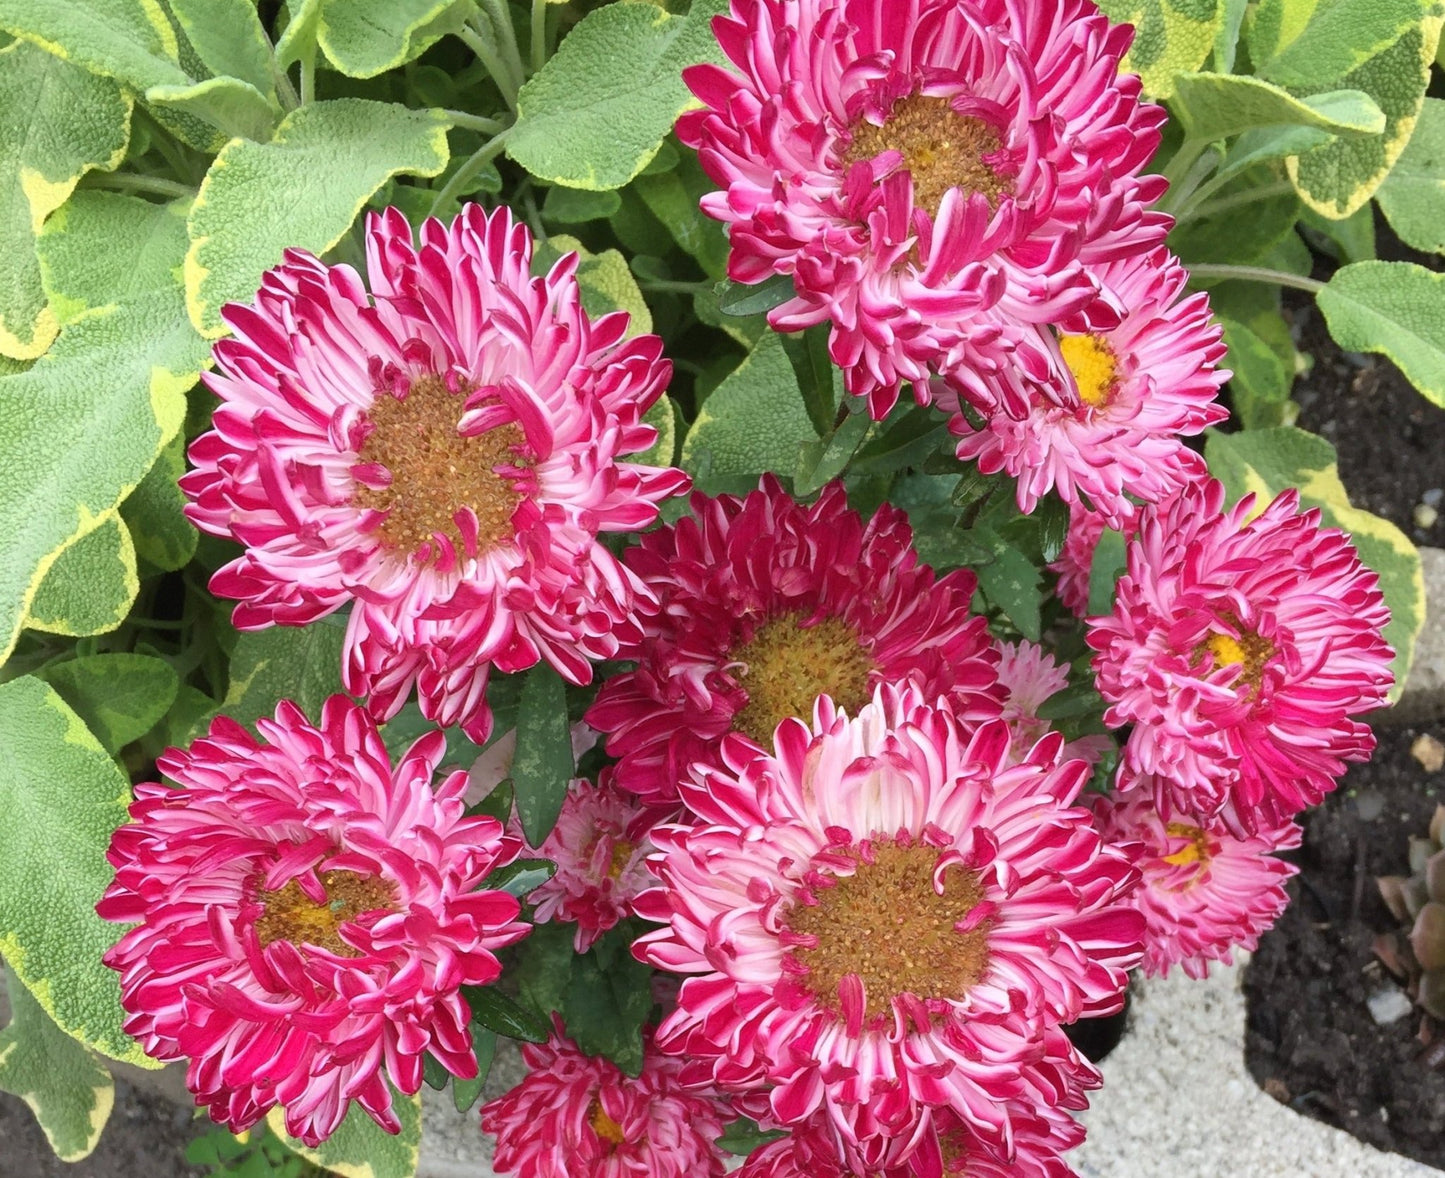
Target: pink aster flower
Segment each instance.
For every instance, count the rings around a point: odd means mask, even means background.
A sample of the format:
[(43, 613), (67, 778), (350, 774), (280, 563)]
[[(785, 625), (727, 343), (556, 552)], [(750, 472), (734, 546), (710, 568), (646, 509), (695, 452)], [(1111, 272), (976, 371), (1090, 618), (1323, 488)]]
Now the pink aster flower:
[(644, 588), (596, 540), (600, 532), (630, 532), (654, 521), (657, 501), (686, 488), (683, 473), (621, 461), (656, 441), (641, 415), (655, 402), (671, 373), (655, 335), (625, 339), (625, 313), (590, 321), (580, 305), (574, 254), (562, 258), (545, 277), (531, 278), (531, 234), (503, 208), (490, 215), (468, 205), (449, 227), (428, 220), (415, 247), (406, 219), (395, 209), (368, 218), (368, 291), (356, 271), (295, 251), (265, 277), (254, 304), (223, 309), (233, 337), (215, 344), (216, 371), (204, 379), (221, 400), (211, 430), (192, 444), (188, 516), (203, 530), (237, 539), (247, 551), (212, 577), (212, 591), (240, 601), (233, 616), (239, 629), (307, 623), (350, 603), (343, 682), (380, 720), (395, 715), (416, 683), (424, 715), (444, 726), (458, 724), (480, 744), (491, 728), (485, 693), (489, 665), (515, 672), (545, 659), (573, 683), (589, 681), (591, 659), (610, 658), (652, 602)]
[(1109, 25), (1089, 0), (1044, 5), (996, 0), (733, 0), (731, 16), (716, 19), (714, 30), (731, 66), (699, 65), (683, 76), (704, 107), (679, 119), (678, 132), (723, 190), (703, 198), (703, 210), (729, 225), (731, 279), (749, 285), (779, 274), (791, 277), (795, 296), (769, 313), (773, 327), (790, 332), (832, 319), (830, 350), (852, 394), (869, 397), (872, 414), (881, 419), (910, 380), (918, 396), (937, 370), (980, 406), (1004, 401), (1022, 415), (1030, 385), (1048, 380), (1051, 357), (1031, 329), (1089, 309), (1102, 325), (1114, 317), (1083, 264), (1144, 252), (1161, 240), (1170, 221), (1145, 207), (1163, 191), (1163, 180), (1136, 176), (1157, 147), (1163, 111), (1139, 101), (1139, 79), (1116, 73), (1133, 31)]
[(557, 864), (555, 875), (528, 895), (537, 923), (559, 920), (576, 923), (574, 942), (577, 953), (585, 953), (600, 936), (632, 913), (632, 900), (654, 883), (645, 863), (653, 848), (648, 834), (665, 812), (643, 806), (611, 786), (611, 773), (607, 769), (597, 785), (581, 779), (571, 782), (555, 827), (534, 853)]
[(1124, 856), (1101, 843), (1087, 810), (1073, 804), (1089, 772), (1083, 761), (1058, 762), (1061, 737), (1041, 740), (1020, 764), (1010, 765), (1008, 726), (991, 720), (970, 733), (944, 708), (909, 686), (880, 688), (854, 719), (821, 697), (812, 726), (791, 718), (777, 728), (775, 754), (760, 756), (734, 736), (723, 740), (723, 767), (698, 767), (682, 792), (698, 824), (657, 827), (652, 867), (661, 883), (636, 901), (637, 912), (666, 926), (639, 939), (633, 952), (655, 966), (685, 975), (677, 1006), (657, 1033), (661, 1049), (693, 1059), (724, 1092), (748, 1092), (767, 1085), (770, 1114), (782, 1125), (796, 1125), (823, 1111), (835, 1127), (855, 1171), (899, 1164), (921, 1144), (938, 1110), (949, 1110), (988, 1146), (1006, 1151), (1015, 1130), (1010, 1100), (1059, 1105), (1068, 1085), (1030, 1081), (1052, 1053), (1074, 1059), (1048, 1032), (1059, 1024), (1120, 1007), (1127, 969), (1138, 962), (1143, 918), (1119, 902), (1137, 878)]
[(1350, 715), (1385, 705), (1392, 653), (1380, 634), (1388, 618), (1375, 573), (1363, 565), (1346, 534), (1320, 526), (1319, 510), (1301, 512), (1295, 490), (1284, 491), (1256, 516), (1252, 494), (1226, 512), (1223, 486), (1214, 480), (1185, 488), (1169, 505), (1144, 510), (1137, 537), (1128, 546), (1128, 572), (1119, 580), (1114, 614), (1090, 619), (1088, 638), (1109, 725), (1132, 724), (1119, 777), (1127, 789), (1151, 782), (1161, 809), (1208, 818), (1217, 814), (1237, 836), (1279, 826), (1330, 791), (1348, 761), (1366, 760), (1375, 742), (1369, 728)]
[(623, 556), (626, 564), (662, 603), (658, 614), (643, 621), (644, 640), (622, 654), (637, 661), (636, 670), (609, 678), (587, 716), (588, 723), (609, 734), (608, 752), (618, 758), (617, 783), (656, 804), (674, 804), (679, 782), (693, 763), (718, 765), (724, 735), (738, 731), (759, 751), (770, 746), (776, 725), (788, 716), (811, 718), (816, 697), (828, 693), (840, 707), (856, 713), (880, 682), (915, 681), (927, 699), (946, 694), (970, 722), (998, 715), (1001, 697), (994, 670), (997, 660), (983, 619), (968, 612), (977, 581), (964, 569), (936, 579), (931, 569), (918, 563), (904, 512), (885, 504), (868, 523), (848, 508), (842, 483), (831, 483), (811, 507), (800, 506), (770, 475), (747, 498), (692, 496), (693, 517), (650, 533)]
[(1018, 507), (1028, 514), (1051, 489), (1071, 504), (1086, 500), (1115, 528), (1122, 528), (1138, 513), (1133, 499), (1161, 503), (1187, 484), (1207, 477), (1204, 459), (1182, 441), (1229, 415), (1214, 399), (1229, 373), (1216, 366), (1225, 353), (1220, 325), (1213, 323), (1207, 294), (1186, 295), (1187, 272), (1162, 246), (1145, 257), (1116, 259), (1093, 270), (1106, 297), (1118, 306), (1121, 316), (1116, 327), (1091, 332), (1082, 324), (1066, 324), (1056, 339), (1052, 329), (1038, 328), (1042, 346), (1054, 355), (1054, 374), (1061, 393), (1033, 392), (1028, 414), (1018, 419), (996, 412), (975, 430), (952, 397), (950, 430), (960, 437), (956, 453), (988, 475), (1003, 470), (1015, 478)]
[(1298, 869), (1273, 854), (1300, 846), (1301, 829), (1293, 822), (1243, 838), (1234, 837), (1217, 820), (1198, 825), (1160, 811), (1151, 797), (1141, 793), (1121, 799), (1098, 796), (1093, 804), (1103, 838), (1133, 851), (1142, 879), (1129, 901), (1143, 913), (1146, 921), (1144, 969), (1146, 975), (1165, 975), (1177, 964), (1192, 978), (1207, 977), (1211, 961), (1233, 962), (1233, 948), (1253, 949), (1290, 901), (1284, 884)]
[(287, 700), (278, 705), (274, 720), (257, 720), (261, 741), (224, 716), (188, 751), (169, 749), (157, 765), (183, 788), (138, 783), (129, 824), (116, 830), (108, 856), (117, 876), (97, 908), (104, 919), (137, 924), (104, 956), (119, 973), (126, 1029), (153, 1059), (189, 1059), (186, 1084), (215, 1120), (238, 1132), (256, 1124), (275, 1104), (284, 1107), (287, 1132), (313, 1146), (333, 1133), (353, 1100), (391, 1133), (399, 1129), (388, 1082), (407, 1095), (418, 1091), (426, 1052), (462, 1079), (476, 1076), (467, 1008), (458, 987), (491, 983), (501, 970), (493, 951), (522, 939), (530, 927), (517, 921), (519, 902), (501, 891), (477, 890), (494, 867), (511, 862), (520, 847), (493, 818), (464, 816), (465, 772), (453, 773), (433, 792), (430, 778), (445, 749), (440, 731), (419, 739), (393, 768), (373, 722), (362, 709), (340, 694), (329, 698), (315, 727)]
[[(1051, 721), (1039, 718), (1039, 711), (1046, 702), (1068, 686), (1068, 669), (1056, 663), (1052, 655), (1036, 644), (1021, 640), (1018, 644), (1000, 643), (999, 682), (1008, 692), (1001, 717), (1010, 725), (1016, 755), (1021, 759), (1033, 745), (1051, 732)], [(1062, 759), (1079, 758), (1093, 766), (1113, 743), (1109, 737), (1101, 734), (1085, 736), (1065, 744), (1060, 753)]]
[(529, 1074), (509, 1092), (481, 1107), (482, 1129), (497, 1136), (494, 1166), (499, 1173), (514, 1173), (523, 1178), (719, 1178), (725, 1171), (723, 1155), (713, 1142), (723, 1133), (722, 1108), (713, 1098), (686, 1090), (678, 1078), (682, 1065), (646, 1046), (642, 1075), (631, 1079), (606, 1059), (587, 1056), (560, 1033), (560, 1028), (543, 1044), (523, 1044), (521, 1052)]

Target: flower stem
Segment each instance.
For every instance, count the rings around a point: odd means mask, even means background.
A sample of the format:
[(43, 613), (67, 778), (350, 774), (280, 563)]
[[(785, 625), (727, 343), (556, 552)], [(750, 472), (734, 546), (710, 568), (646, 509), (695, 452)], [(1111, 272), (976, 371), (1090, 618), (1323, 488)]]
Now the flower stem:
[(531, 25), (531, 66), (533, 74), (542, 69), (546, 59), (546, 19), (548, 0), (532, 0)]
[(495, 135), (504, 131), (509, 124), (498, 120), (451, 109), (447, 109), (443, 113), (455, 126), (475, 130), (488, 135)]
[(88, 177), (87, 185), (163, 196), (173, 199), (193, 199), (196, 195), (196, 188), (160, 177), (128, 173), (91, 173)]
[(466, 190), (466, 186), (486, 164), (499, 155), (506, 145), (509, 129), (500, 132), (475, 152), (460, 166), (433, 201), (428, 215), (434, 216), (450, 201)]
[(1200, 264), (1187, 267), (1192, 277), (1226, 280), (1235, 279), (1281, 285), (1316, 294), (1327, 284), (1311, 278), (1283, 271), (1261, 267), (1219, 264)]
[(315, 101), (315, 47), (301, 59), (300, 82), (300, 99), (302, 106)]
[(481, 8), (490, 21), (499, 50), (519, 89), (526, 76), (526, 71), (521, 59), (515, 30), (511, 18), (508, 0), (477, 0)]
[(496, 84), (509, 108), (515, 111), (517, 91), (519, 86), (512, 76), (506, 65), (498, 55), (495, 46), (473, 27), (465, 26), (458, 31), (458, 36), (469, 45)]

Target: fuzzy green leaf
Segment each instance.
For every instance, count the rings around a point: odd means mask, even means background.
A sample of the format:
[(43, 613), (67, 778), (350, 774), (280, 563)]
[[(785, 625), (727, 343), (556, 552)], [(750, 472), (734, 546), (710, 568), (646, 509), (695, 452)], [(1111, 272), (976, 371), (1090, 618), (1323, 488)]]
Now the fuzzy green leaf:
[(322, 0), (316, 32), (318, 44), (340, 72), (356, 78), (370, 78), (415, 59), (440, 38), (462, 27), (469, 4), (454, 0)]
[(138, 487), (122, 504), (121, 516), (133, 540), (137, 556), (157, 571), (172, 571), (183, 567), (195, 554), (199, 533), (182, 512), (187, 502), (177, 483), (186, 470), (184, 435), (178, 434), (165, 448)]
[(131, 101), (115, 82), (95, 75), (21, 40), (0, 51), (0, 253), (7, 261), (0, 269), (0, 354), (22, 359), (38, 357), (52, 343), (60, 326), (43, 293), (35, 240), (47, 218), (69, 198), (79, 178), (92, 168), (111, 170), (121, 162), (128, 141)]
[(104, 858), (115, 829), (125, 821), (130, 785), (113, 759), (53, 689), (28, 675), (0, 685), (0, 810), (7, 818), (0, 826), (0, 953), (50, 1017), (66, 1032), (103, 1054), (147, 1067), (157, 1067), (123, 1031), (117, 974), (103, 965), (100, 957), (117, 939), (120, 929), (102, 920), (93, 908), (114, 875)]
[(1410, 263), (1367, 261), (1340, 268), (1317, 297), (1333, 338), (1347, 351), (1377, 352), (1388, 356), (1420, 391), (1437, 405), (1445, 406), (1445, 276)]
[(1278, 86), (1250, 76), (1209, 73), (1189, 73), (1176, 76), (1174, 107), (1189, 138), (1213, 141), (1258, 128), (1286, 125), (1313, 127), (1341, 135), (1381, 133), (1385, 129), (1386, 116), (1369, 96), (1358, 90), (1332, 91), (1300, 100)]
[(624, 951), (607, 971), (600, 969), (595, 951), (576, 960), (563, 1005), (563, 1015), (568, 1034), (586, 1054), (606, 1056), (628, 1075), (640, 1075), (643, 1061), (641, 1029), (653, 1007), (650, 984), (651, 968)]
[(229, 77), (214, 77), (184, 86), (154, 86), (145, 91), (144, 97), (151, 111), (169, 125), (179, 119), (188, 119), (215, 129), (215, 134), (202, 130), (183, 136), (189, 140), (199, 137), (201, 150), (214, 151), (229, 139), (239, 138), (262, 142), (270, 139), (280, 114), (263, 93), (247, 82)]
[(217, 78), (232, 78), (247, 83), (267, 99), (274, 99), (275, 87), (271, 64), (271, 44), (252, 0), (166, 0), (170, 9), (202, 63)]
[(34, 1113), (54, 1153), (63, 1161), (74, 1162), (92, 1153), (114, 1105), (114, 1086), (109, 1070), (49, 1018), (41, 1006), (11, 971), (5, 968), (3, 981), (12, 1009), (11, 1021), (0, 1033), (0, 1090), (23, 1099)]
[(719, 51), (710, 26), (711, 18), (727, 10), (725, 0), (696, 0), (686, 17), (674, 17), (653, 3), (623, 0), (590, 12), (563, 41), (556, 54), (520, 89), (517, 120), (508, 142), (508, 154), (532, 174), (549, 183), (594, 190), (618, 189), (637, 176), (656, 154), (679, 114), (697, 104), (680, 75), (685, 67), (718, 57)]
[(29, 604), (24, 623), (27, 628), (70, 637), (105, 634), (119, 627), (130, 611), (139, 590), (136, 554), (128, 528), (114, 513), (93, 530), (63, 550), (46, 573)]
[(708, 475), (756, 475), (769, 471), (791, 475), (796, 469), (801, 446), (818, 440), (800, 393), (793, 367), (777, 333), (766, 332), (746, 359), (712, 392), (700, 408), (683, 444), (682, 465), (690, 471), (697, 471), (708, 454)]
[(390, 177), (403, 173), (435, 177), (448, 163), (447, 121), (439, 111), (413, 111), (398, 105), (359, 99), (340, 99), (309, 104), (287, 115), (269, 144), (234, 140), (217, 155), (192, 206), (188, 221), (190, 246), (185, 259), (186, 300), (192, 324), (210, 339), (226, 333), (218, 314), (224, 302), (252, 300), (264, 271), (280, 262), (284, 249), (294, 247), (322, 254), (341, 240), (367, 201)]
[(0, 460), (10, 477), (0, 481), (0, 511), (11, 525), (0, 532), (0, 655), (9, 655), (15, 634), (46, 575), (63, 550), (106, 522), (151, 469), (161, 450), (180, 430), (186, 410), (185, 393), (209, 358), (209, 347), (189, 326), (175, 275), (184, 252), (184, 226), (171, 208), (116, 194), (81, 193), (51, 217), (39, 242), (42, 274), (50, 300), (65, 327), (52, 349), (29, 370), (0, 380)]
[(517, 810), (529, 845), (539, 847), (555, 825), (567, 788), (575, 769), (564, 681), (550, 665), (542, 661), (526, 673), (517, 720), (517, 742), (511, 775), (514, 786)]
[(1283, 424), (1283, 411), (1289, 395), (1292, 374), (1287, 373), (1283, 362), (1273, 348), (1245, 325), (1225, 319), (1224, 324), (1224, 338), (1228, 351), (1225, 365), (1233, 374), (1230, 385), (1236, 412), (1246, 428), (1265, 428)]
[(194, 80), (181, 68), (177, 33), (159, 0), (0, 0), (0, 28), (92, 73), (114, 79), (139, 92), (155, 85), (187, 86)]
[(393, 1092), (393, 1110), (402, 1125), (395, 1136), (382, 1129), (355, 1101), (332, 1136), (314, 1149), (286, 1135), (283, 1109), (277, 1105), (267, 1116), (267, 1126), (293, 1152), (340, 1178), (414, 1178), (418, 1166), (422, 1125), (421, 1105), (418, 1096), (406, 1096)]
[(1247, 39), (1254, 70), (1259, 76), (1292, 88), (1311, 88), (1328, 79), (1344, 77), (1395, 42), (1412, 26), (1418, 26), (1435, 5), (1432, 0), (1299, 0), (1260, 0), (1248, 27)]
[(1380, 207), (1398, 236), (1415, 249), (1430, 252), (1445, 252), (1445, 100), (1427, 98), (1407, 146), (1376, 194)]
[(1173, 95), (1174, 76), (1199, 69), (1214, 50), (1216, 39), (1225, 21), (1225, 0), (1102, 0), (1098, 7), (1115, 23), (1127, 23), (1135, 26), (1135, 39), (1120, 68), (1139, 74), (1147, 94), (1165, 99)]
[(133, 653), (115, 652), (77, 658), (54, 664), (38, 673), (71, 707), (101, 743), (113, 755), (151, 729), (168, 712), (177, 695), (180, 681), (174, 669), (160, 658)]
[(1419, 554), (1406, 536), (1391, 523), (1352, 505), (1337, 472), (1335, 448), (1327, 441), (1299, 429), (1284, 427), (1227, 434), (1210, 433), (1204, 453), (1212, 473), (1223, 482), (1232, 501), (1256, 491), (1261, 507), (1286, 487), (1298, 487), (1302, 507), (1320, 507), (1324, 526), (1338, 527), (1349, 534), (1363, 562), (1377, 573), (1391, 619), (1383, 634), (1396, 653), (1391, 669), (1396, 679), (1389, 698), (1398, 700), (1412, 661), (1415, 643), (1425, 618), (1425, 596)]

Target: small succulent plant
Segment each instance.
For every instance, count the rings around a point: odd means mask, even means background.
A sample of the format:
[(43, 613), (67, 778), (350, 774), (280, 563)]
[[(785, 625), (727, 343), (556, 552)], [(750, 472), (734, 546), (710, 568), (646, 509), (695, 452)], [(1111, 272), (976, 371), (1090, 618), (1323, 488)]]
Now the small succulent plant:
[(1379, 876), (1376, 881), (1382, 898), (1391, 911), (1408, 929), (1409, 955), (1403, 952), (1397, 936), (1393, 945), (1377, 944), (1377, 951), (1386, 965), (1402, 965), (1415, 1000), (1421, 1008), (1436, 1019), (1445, 1020), (1445, 848), (1445, 805), (1438, 806), (1429, 826), (1428, 838), (1411, 837), (1409, 847), (1410, 876)]

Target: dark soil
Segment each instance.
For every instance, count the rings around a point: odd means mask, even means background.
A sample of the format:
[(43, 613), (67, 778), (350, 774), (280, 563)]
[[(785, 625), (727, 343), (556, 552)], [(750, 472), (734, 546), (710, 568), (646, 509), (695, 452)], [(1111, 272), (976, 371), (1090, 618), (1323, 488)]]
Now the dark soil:
[(162, 1096), (142, 1092), (118, 1080), (115, 1106), (92, 1156), (71, 1164), (56, 1159), (30, 1109), (18, 1098), (0, 1092), (0, 1178), (197, 1178), (210, 1172), (208, 1167), (192, 1167), (185, 1161), (185, 1150), (192, 1139), (213, 1129), (209, 1120), (193, 1118), (193, 1110), (176, 1105)]
[(1344, 1129), (1372, 1145), (1445, 1169), (1445, 1071), (1428, 1069), (1422, 1062), (1418, 1011), (1380, 1027), (1367, 1009), (1369, 996), (1392, 982), (1370, 948), (1376, 935), (1397, 927), (1372, 883), (1374, 875), (1407, 874), (1408, 836), (1424, 834), (1437, 802), (1445, 802), (1445, 772), (1427, 773), (1410, 754), (1410, 746), (1423, 731), (1445, 739), (1445, 724), (1430, 728), (1380, 728), (1379, 746), (1371, 763), (1353, 767), (1325, 805), (1305, 816), (1306, 840), (1294, 857), (1302, 869), (1290, 885), (1291, 903), (1274, 930), (1264, 937), (1246, 972), (1245, 989), (1248, 1005), (1246, 1064), (1266, 1092), (1293, 1108)]

